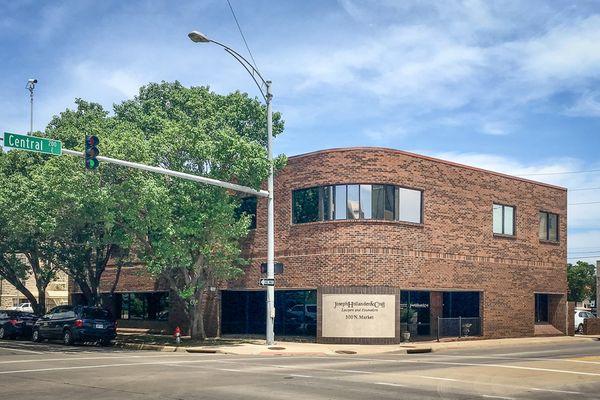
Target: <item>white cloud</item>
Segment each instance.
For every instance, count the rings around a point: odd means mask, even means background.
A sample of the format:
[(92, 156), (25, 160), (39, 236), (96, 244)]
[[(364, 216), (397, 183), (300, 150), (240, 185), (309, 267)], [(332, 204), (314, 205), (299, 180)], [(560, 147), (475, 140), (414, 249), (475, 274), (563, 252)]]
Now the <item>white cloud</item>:
[(594, 117), (600, 117), (600, 92), (596, 91), (588, 91), (581, 95), (572, 106), (566, 110), (566, 114), (571, 116)]
[[(346, 42), (311, 42), (310, 46), (302, 47), (292, 46), (294, 51), (284, 55), (274, 67), (277, 75), (291, 84), (290, 90), (300, 96), (323, 90), (335, 92), (335, 96), (360, 96), (374, 102), (384, 112), (398, 113), (410, 118), (415, 112), (424, 113), (441, 111), (462, 113), (466, 107), (485, 117), (477, 120), (461, 120), (462, 124), (475, 124), (476, 129), (486, 134), (508, 134), (516, 131), (516, 122), (528, 106), (544, 104), (554, 95), (569, 93), (576, 97), (589, 92), (589, 83), (600, 78), (600, 16), (581, 7), (575, 8), (552, 6), (544, 2), (504, 3), (493, 4), (480, 1), (454, 1), (430, 3), (415, 1), (360, 1), (345, 0), (339, 2), (347, 14), (361, 24), (379, 23), (375, 28), (366, 29), (358, 24)], [(568, 116), (595, 115), (597, 105), (584, 96), (576, 105), (561, 105)]]

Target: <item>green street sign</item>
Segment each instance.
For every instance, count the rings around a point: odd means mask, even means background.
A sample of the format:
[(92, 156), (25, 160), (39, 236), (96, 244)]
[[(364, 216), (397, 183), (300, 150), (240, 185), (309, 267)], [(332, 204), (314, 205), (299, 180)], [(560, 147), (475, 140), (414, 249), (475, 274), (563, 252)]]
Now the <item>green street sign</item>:
[(6, 147), (40, 153), (56, 155), (62, 155), (62, 143), (59, 141), (45, 138), (41, 138), (25, 135), (11, 133), (5, 132), (3, 144)]

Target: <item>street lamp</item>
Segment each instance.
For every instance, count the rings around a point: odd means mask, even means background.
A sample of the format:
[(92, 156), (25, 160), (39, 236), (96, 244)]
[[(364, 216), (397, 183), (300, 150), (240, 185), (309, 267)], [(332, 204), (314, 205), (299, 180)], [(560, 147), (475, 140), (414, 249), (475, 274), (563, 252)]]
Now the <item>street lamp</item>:
[[(201, 32), (193, 31), (187, 35), (194, 43), (213, 43), (221, 47), (238, 61), (243, 66), (253, 79), (265, 101), (267, 106), (267, 131), (268, 137), (267, 146), (269, 166), (268, 186), (267, 225), (267, 278), (274, 280), (274, 180), (273, 167), (272, 138), (272, 114), (271, 101), (273, 96), (271, 92), (271, 81), (265, 80), (259, 72), (252, 64), (236, 51), (225, 45), (209, 38)], [(267, 295), (266, 336), (266, 345), (274, 345), (274, 321), (275, 317), (274, 296), (274, 285), (272, 286), (267, 286)]]

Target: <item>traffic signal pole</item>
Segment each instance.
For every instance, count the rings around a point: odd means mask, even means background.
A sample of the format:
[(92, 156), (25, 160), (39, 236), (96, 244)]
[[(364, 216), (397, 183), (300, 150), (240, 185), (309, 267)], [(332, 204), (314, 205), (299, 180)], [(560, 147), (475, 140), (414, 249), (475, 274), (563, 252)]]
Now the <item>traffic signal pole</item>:
[[(256, 190), (252, 188), (232, 183), (201, 176), (189, 174), (181, 172), (153, 166), (102, 156), (95, 157), (100, 161), (108, 163), (145, 171), (176, 177), (192, 181), (221, 187), (235, 191), (249, 194), (255, 196), (268, 198), (270, 192), (263, 190)], [(85, 154), (83, 152), (66, 149), (62, 149), (62, 153), (85, 158)]]

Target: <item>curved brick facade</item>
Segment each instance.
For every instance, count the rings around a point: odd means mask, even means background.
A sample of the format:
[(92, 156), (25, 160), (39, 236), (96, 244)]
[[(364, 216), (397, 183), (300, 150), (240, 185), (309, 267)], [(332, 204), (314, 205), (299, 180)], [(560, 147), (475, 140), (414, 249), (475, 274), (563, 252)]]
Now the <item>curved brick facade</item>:
[[(484, 337), (530, 336), (534, 334), (534, 292), (552, 294), (550, 301), (550, 323), (561, 331), (565, 331), (566, 265), (566, 235), (567, 193), (566, 189), (404, 152), (377, 148), (352, 148), (327, 150), (293, 157), (275, 179), (276, 259), (285, 264), (285, 273), (277, 278), (277, 288), (387, 287), (408, 290), (472, 290), (481, 292), (481, 311)], [(419, 224), (387, 221), (347, 220), (292, 224), (292, 189), (345, 183), (350, 184), (390, 184), (423, 190), (423, 222)], [(259, 264), (265, 261), (266, 231), (266, 201), (260, 201), (257, 212), (257, 227), (246, 242), (245, 253), (253, 261), (244, 278), (230, 284), (228, 288), (259, 288), (260, 271)], [(504, 237), (492, 234), (492, 203), (516, 206), (515, 237)], [(559, 214), (559, 243), (542, 242), (538, 237), (538, 214), (540, 210)]]

